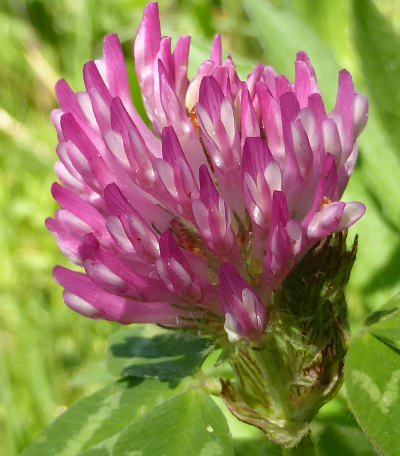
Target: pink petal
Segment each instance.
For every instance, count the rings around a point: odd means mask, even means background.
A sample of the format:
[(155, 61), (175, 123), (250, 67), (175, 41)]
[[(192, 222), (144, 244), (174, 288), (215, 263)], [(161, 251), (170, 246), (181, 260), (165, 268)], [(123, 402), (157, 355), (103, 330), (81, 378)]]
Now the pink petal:
[(338, 227), (338, 231), (347, 229), (357, 222), (364, 214), (366, 210), (365, 205), (361, 203), (355, 202), (347, 203), (343, 212), (342, 218)]
[[(222, 263), (220, 270), (220, 296), (223, 313), (226, 319), (225, 329), (227, 330), (229, 340), (233, 342), (240, 338), (249, 339), (255, 339), (262, 335), (266, 328), (266, 314), (264, 306), (262, 302), (255, 292), (244, 279), (240, 275), (230, 263)], [(233, 322), (234, 328), (232, 327)]]
[(158, 302), (135, 302), (106, 292), (97, 287), (86, 275), (74, 272), (59, 266), (55, 268), (53, 275), (58, 284), (65, 288), (64, 297), (66, 304), (73, 310), (87, 317), (92, 318), (116, 321), (123, 324), (140, 323), (152, 323), (172, 325), (178, 325), (178, 311), (166, 303)]

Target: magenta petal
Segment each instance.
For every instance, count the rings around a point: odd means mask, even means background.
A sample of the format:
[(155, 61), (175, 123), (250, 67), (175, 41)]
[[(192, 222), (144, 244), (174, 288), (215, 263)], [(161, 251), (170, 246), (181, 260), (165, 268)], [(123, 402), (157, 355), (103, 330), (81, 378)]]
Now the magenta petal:
[(213, 42), (211, 54), (210, 59), (212, 61), (217, 65), (220, 66), (222, 65), (222, 42), (221, 37), (220, 35), (216, 35)]
[(220, 113), (221, 105), (224, 99), (223, 93), (219, 85), (213, 76), (207, 76), (203, 78), (200, 86), (199, 95), (199, 104), (205, 109), (212, 120), (220, 117)]
[(199, 88), (202, 81), (204, 77), (212, 74), (215, 67), (215, 63), (211, 61), (204, 61), (201, 65), (197, 74), (194, 78), (190, 83), (187, 90), (185, 98), (185, 104), (188, 112), (191, 112), (196, 105), (198, 101), (199, 97)]
[(61, 108), (64, 114), (68, 112), (72, 114), (75, 119), (82, 125), (88, 124), (87, 122), (77, 98), (65, 80), (59, 80), (55, 87), (56, 96)]
[(274, 191), (273, 196), (273, 207), (272, 205), (273, 220), (279, 223), (286, 223), (289, 219), (289, 213), (286, 198), (283, 192), (279, 191)]
[(247, 78), (246, 84), (250, 94), (251, 98), (253, 99), (255, 95), (255, 91), (256, 83), (259, 82), (263, 75), (265, 66), (261, 64), (257, 64), (254, 70), (253, 71)]
[(234, 233), (231, 227), (231, 222), (230, 213), (227, 205), (216, 189), (206, 165), (200, 168), (200, 200), (193, 200), (193, 211), (198, 230), (206, 243), (208, 248), (222, 261), (229, 260), (236, 264), (240, 264), (240, 257), (238, 247)]
[(209, 172), (206, 166), (202, 166), (199, 171), (200, 183), (200, 197), (201, 201), (205, 204), (218, 205), (219, 199), (219, 194), (213, 182)]
[(275, 79), (275, 83), (276, 97), (279, 101), (283, 95), (288, 94), (292, 94), (293, 92), (292, 87), (288, 79), (284, 76), (277, 76)]
[[(46, 227), (51, 234), (56, 238), (58, 247), (68, 260), (78, 265), (82, 265), (82, 259), (79, 253), (79, 248), (81, 244), (82, 235), (72, 232), (62, 223), (58, 220), (48, 218), (45, 222)], [(90, 232), (90, 228), (84, 233)]]
[(178, 311), (166, 303), (158, 302), (137, 302), (126, 299), (104, 291), (97, 287), (88, 276), (58, 266), (55, 269), (53, 275), (58, 284), (65, 288), (64, 297), (66, 304), (73, 310), (87, 317), (115, 321), (125, 324), (138, 323), (154, 323), (172, 325), (178, 324)]
[(315, 73), (308, 57), (304, 52), (300, 52), (297, 56), (296, 65), (295, 67), (296, 71), (295, 92), (301, 108), (308, 106), (308, 101), (310, 96), (314, 93), (319, 93), (318, 85), (316, 79)]
[(354, 141), (355, 130), (354, 132), (354, 104), (355, 94), (353, 81), (351, 75), (346, 70), (342, 70), (339, 75), (339, 85), (335, 111), (337, 112), (341, 119), (339, 130), (343, 146), (347, 156), (350, 152)]
[(298, 102), (293, 94), (290, 92), (283, 94), (280, 98), (280, 104), (282, 119), (282, 128), (284, 140), (286, 148), (286, 152), (290, 157), (292, 154), (293, 146), (293, 142), (290, 127), (291, 122), (294, 121), (300, 110)]
[(241, 339), (254, 339), (259, 337), (264, 333), (266, 326), (266, 312), (263, 304), (255, 292), (240, 275), (230, 263), (222, 263), (220, 270), (220, 296), (223, 313), (225, 317), (225, 329), (231, 342)]
[(157, 120), (155, 111), (157, 104), (155, 89), (157, 77), (155, 65), (161, 42), (161, 33), (158, 7), (158, 3), (150, 3), (146, 8), (144, 12), (143, 19), (138, 31), (135, 42), (134, 49), (135, 64), (136, 72), (142, 92), (144, 102), (147, 113), (151, 121), (155, 124)]
[(355, 202), (350, 203), (346, 203), (342, 216), (341, 220), (337, 229), (339, 231), (347, 229), (359, 220), (364, 214), (366, 210), (365, 205), (361, 203)]
[(297, 120), (291, 124), (291, 130), (293, 144), (293, 148), (301, 178), (306, 179), (310, 174), (312, 168), (313, 162), (313, 151), (311, 147), (310, 141), (304, 128), (301, 121)]
[(257, 179), (257, 175), (262, 173), (263, 175), (269, 163), (273, 162), (273, 158), (270, 151), (268, 147), (265, 143), (261, 138), (246, 138), (243, 149), (242, 166), (244, 172), (249, 174), (255, 180)]
[(326, 112), (325, 108), (324, 103), (320, 94), (318, 93), (315, 93), (311, 94), (308, 101), (308, 105), (312, 110), (316, 117), (319, 123), (321, 123), (324, 118), (325, 120), (326, 116)]
[(122, 249), (127, 248), (128, 251), (132, 250), (129, 244), (136, 249), (137, 254), (142, 254), (146, 256), (150, 256), (153, 260), (159, 256), (158, 239), (150, 225), (135, 208), (133, 208), (116, 184), (109, 184), (104, 191), (104, 198), (108, 209), (110, 213), (117, 217), (117, 221), (114, 217), (107, 217), (106, 224), (108, 230), (117, 243), (122, 242), (123, 244)]
[(326, 118), (322, 123), (322, 128), (324, 144), (325, 152), (332, 155), (335, 159), (336, 162), (340, 167), (343, 163), (342, 150), (339, 133), (337, 127), (336, 123), (331, 119)]
[(126, 105), (131, 105), (132, 101), (131, 100), (128, 76), (125, 62), (120, 42), (118, 36), (114, 34), (105, 36), (103, 44), (104, 54), (107, 71), (108, 81), (110, 93), (113, 97), (117, 96), (121, 98)]
[[(272, 199), (271, 195), (273, 191), (281, 189), (281, 173), (278, 165), (273, 158), (269, 150), (264, 141), (260, 138), (247, 138), (244, 144), (242, 162), (242, 183), (245, 202), (247, 210), (255, 226), (259, 228), (261, 237), (260, 242), (265, 242), (271, 222), (271, 211)], [(255, 231), (255, 243), (258, 243), (258, 232)]]
[(320, 211), (316, 212), (308, 225), (307, 230), (307, 235), (309, 239), (322, 239), (335, 232), (338, 230), (338, 227), (342, 217), (343, 212), (345, 208), (345, 203), (339, 202), (329, 204)]
[[(272, 222), (268, 244), (268, 248), (264, 264), (264, 268), (262, 278), (262, 286), (267, 295), (273, 290), (277, 289), (294, 264), (295, 256), (295, 240), (290, 237), (288, 232), (289, 212), (285, 196), (283, 192), (275, 191), (273, 195), (272, 212)], [(300, 237), (297, 233), (296, 237)]]
[[(102, 248), (98, 240), (91, 234), (87, 234), (80, 250), (80, 254), (84, 261), (84, 266), (88, 274), (95, 283), (103, 289), (112, 293), (131, 297), (135, 299), (143, 299), (152, 300), (157, 299), (168, 294), (159, 280), (137, 274), (124, 260)], [(145, 264), (140, 272), (146, 273)]]
[(82, 182), (78, 173), (72, 172), (60, 161), (55, 164), (54, 169), (57, 176), (63, 185), (65, 187), (71, 190), (75, 193), (85, 193), (87, 187)]
[(160, 97), (162, 106), (168, 123), (175, 127), (175, 129), (180, 127), (180, 124), (186, 124), (186, 130), (191, 130), (193, 127), (186, 113), (182, 104), (173, 88), (167, 72), (161, 60), (158, 61), (160, 89)]
[(53, 275), (58, 284), (65, 288), (65, 300), (67, 305), (77, 312), (91, 318), (99, 318), (122, 322), (124, 319), (124, 314), (129, 302), (125, 299), (106, 292), (97, 287), (88, 276), (58, 266), (55, 269)]
[(366, 125), (368, 118), (368, 114), (369, 106), (368, 99), (364, 95), (356, 94), (354, 102), (354, 121), (355, 135), (357, 136), (361, 134)]
[(251, 101), (249, 91), (244, 83), (241, 94), (241, 141), (243, 145), (247, 137), (259, 137), (260, 135), (259, 120), (258, 122), (257, 116)]
[(108, 208), (111, 214), (116, 215), (129, 214), (133, 212), (133, 208), (120, 190), (117, 185), (113, 183), (107, 186), (104, 191), (104, 198)]
[(324, 200), (324, 197), (327, 202), (333, 201), (337, 201), (338, 195), (338, 180), (336, 166), (334, 158), (331, 154), (327, 154), (325, 160), (324, 166), (320, 176), (320, 179), (317, 187), (312, 205), (306, 216), (302, 222), (302, 227), (307, 227), (315, 213), (320, 210)]
[(189, 264), (175, 240), (170, 232), (166, 231), (161, 236), (159, 241), (160, 251), (160, 258), (156, 263), (157, 272), (160, 278), (171, 292), (174, 292), (187, 297), (191, 301), (199, 300), (201, 296), (201, 290), (197, 280), (191, 269)]
[(175, 48), (173, 56), (174, 60), (175, 89), (177, 95), (183, 106), (184, 105), (186, 92), (189, 85), (189, 81), (187, 76), (189, 53), (191, 38), (190, 36), (182, 36), (178, 41)]
[(106, 104), (109, 106), (111, 99), (111, 95), (108, 88), (105, 83), (103, 79), (95, 62), (91, 61), (85, 64), (83, 71), (84, 80), (86, 88), (89, 94), (92, 89), (95, 89)]
[(73, 214), (79, 219), (91, 227), (99, 233), (104, 233), (104, 217), (89, 203), (83, 200), (77, 195), (55, 183), (52, 187), (52, 195), (59, 205)]
[(106, 220), (106, 227), (116, 243), (124, 253), (134, 254), (140, 259), (144, 261), (153, 262), (159, 257), (159, 250), (158, 237), (149, 224), (133, 209), (132, 213), (109, 217)]
[(77, 147), (87, 160), (89, 164), (94, 177), (102, 185), (107, 185), (112, 179), (110, 172), (105, 163), (98, 150), (78, 124), (69, 112), (61, 117), (61, 126), (63, 134), (66, 140), (70, 140)]
[[(295, 210), (299, 201), (299, 196), (304, 186), (304, 179), (301, 173), (298, 158), (296, 155), (295, 148), (294, 139), (297, 139), (293, 133), (302, 134), (301, 130), (295, 127), (295, 133), (292, 126), (299, 112), (299, 105), (293, 93), (287, 92), (280, 97), (280, 104), (282, 119), (282, 128), (285, 147), (286, 152), (284, 169), (282, 175), (282, 188), (286, 195), (288, 204), (291, 210)], [(298, 148), (298, 143), (295, 144)]]
[(105, 64), (106, 65), (109, 88), (112, 97), (118, 97), (122, 102), (124, 107), (127, 111), (132, 120), (140, 129), (142, 135), (149, 147), (157, 147), (157, 141), (156, 139), (140, 117), (133, 105), (131, 95), (128, 75), (124, 58), (120, 42), (117, 35), (109, 35), (105, 37), (103, 45)]
[(256, 90), (263, 126), (268, 139), (268, 145), (276, 161), (283, 166), (285, 159), (285, 155), (282, 128), (282, 121), (279, 103), (272, 95), (269, 89), (264, 84), (258, 83), (256, 85)]
[(160, 88), (161, 102), (168, 123), (174, 130), (179, 139), (180, 144), (185, 154), (185, 158), (194, 169), (198, 169), (202, 164), (206, 164), (207, 160), (200, 142), (198, 134), (188, 116), (183, 106), (168, 80), (165, 70), (160, 63)]
[(147, 5), (143, 15), (143, 19), (138, 31), (135, 42), (134, 52), (136, 69), (139, 79), (143, 79), (147, 67), (151, 66), (158, 52), (161, 38), (161, 29), (160, 25), (158, 3), (154, 2)]
[[(151, 151), (155, 156), (161, 156), (161, 145), (159, 142), (154, 146), (149, 149), (142, 135), (143, 130), (136, 125), (131, 118), (122, 103), (120, 98), (117, 97), (112, 99), (110, 108), (111, 122), (111, 126), (114, 131), (119, 133), (123, 139), (124, 154), (138, 182), (147, 188), (154, 186), (155, 182)], [(109, 148), (107, 141), (107, 136), (110, 132), (106, 132), (104, 138)]]
[(165, 127), (162, 133), (162, 140), (163, 160), (158, 160), (156, 163), (157, 170), (166, 190), (175, 201), (175, 206), (178, 212), (189, 220), (193, 219), (191, 204), (191, 200), (197, 197), (198, 193), (198, 187), (194, 177), (192, 169), (187, 161), (173, 127)]

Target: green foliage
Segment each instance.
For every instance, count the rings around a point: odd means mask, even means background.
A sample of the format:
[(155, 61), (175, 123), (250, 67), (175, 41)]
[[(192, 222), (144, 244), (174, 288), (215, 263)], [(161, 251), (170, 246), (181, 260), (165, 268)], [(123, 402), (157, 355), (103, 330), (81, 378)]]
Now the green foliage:
[(318, 437), (316, 442), (318, 454), (320, 456), (336, 456), (340, 454), (348, 456), (376, 456), (376, 452), (363, 433), (355, 426), (347, 426), (339, 424), (328, 424), (321, 432)]
[[(398, 150), (400, 146), (400, 136), (398, 126), (400, 122), (400, 114), (397, 108), (400, 103), (400, 92), (397, 87), (400, 79), (400, 37), (396, 35), (390, 23), (379, 11), (371, 0), (353, 0), (353, 8), (355, 43), (360, 56), (365, 79), (377, 109), (383, 121), (383, 125), (387, 132), (390, 141), (393, 141)], [(400, 160), (400, 153), (397, 154)]]
[(235, 456), (281, 456), (281, 449), (267, 440), (262, 436), (261, 438), (253, 439), (239, 439), (234, 442), (235, 452)]
[(307, 52), (315, 68), (323, 97), (327, 105), (327, 109), (331, 109), (334, 104), (337, 87), (337, 79), (338, 67), (329, 48), (324, 45), (313, 30), (305, 23), (289, 11), (281, 10), (264, 0), (246, 0), (244, 4), (257, 37), (264, 51), (266, 63), (272, 65), (278, 72), (287, 76), (290, 80), (294, 80), (294, 63), (297, 52), (302, 51)]
[[(171, 343), (161, 337), (156, 328), (141, 328), (128, 332), (120, 331), (110, 338), (110, 352), (123, 342), (123, 353), (140, 354), (145, 366), (151, 359), (158, 360), (168, 357), (169, 369), (161, 371), (165, 379), (126, 376), (86, 398), (77, 402), (55, 420), (21, 456), (120, 456), (131, 455), (152, 456), (184, 454), (188, 456), (257, 456), (266, 455), (275, 456), (281, 453), (281, 449), (267, 440), (261, 431), (236, 420), (218, 400), (214, 400), (207, 394), (209, 382), (206, 374), (209, 364), (214, 364), (219, 352), (211, 353), (204, 363), (203, 372), (191, 377), (177, 378), (175, 372), (182, 370), (182, 358), (165, 356)], [(318, 456), (330, 456), (335, 451), (347, 449), (350, 454), (368, 456), (372, 451), (370, 445), (362, 433), (348, 417), (348, 411), (341, 402), (336, 408), (330, 403), (331, 410), (335, 409), (336, 420), (342, 422), (340, 426), (332, 423), (332, 411), (323, 410), (316, 424)], [(183, 344), (181, 355), (192, 353), (195, 357), (196, 351), (192, 348), (196, 338), (192, 336), (188, 344)], [(311, 454), (306, 442), (288, 454)], [(204, 344), (197, 338), (197, 352), (204, 354)], [(140, 357), (134, 356), (137, 363)]]
[[(137, 454), (144, 456), (175, 456), (176, 454), (212, 456), (233, 456), (233, 445), (226, 420), (220, 409), (201, 388), (203, 384), (201, 377), (189, 379), (186, 375), (193, 373), (193, 361), (189, 362), (189, 355), (199, 363), (196, 353), (201, 353), (204, 359), (206, 344), (194, 336), (169, 334), (165, 331), (156, 332), (148, 327), (130, 329), (115, 333), (110, 342), (110, 351), (114, 357), (132, 354), (131, 362), (136, 367), (135, 372), (138, 376), (130, 375), (131, 364), (127, 369), (123, 369), (123, 379), (76, 403), (62, 414), (21, 456), (75, 456), (79, 455), (94, 456), (110, 455), (119, 456)], [(112, 370), (119, 374), (121, 365), (117, 361)], [(180, 356), (171, 357), (171, 348), (176, 353), (178, 343)], [(168, 369), (163, 365), (161, 359), (168, 363)], [(150, 362), (156, 367), (149, 371)]]
[(200, 390), (193, 389), (175, 397), (160, 405), (131, 423), (121, 434), (112, 452), (112, 456), (128, 456), (132, 455), (149, 456), (159, 455), (172, 456), (179, 454), (190, 456), (233, 456), (233, 448), (227, 423), (221, 411), (208, 395)]
[(168, 383), (153, 379), (145, 381), (132, 376), (99, 391), (92, 395), (76, 403), (57, 419), (38, 439), (33, 445), (23, 452), (21, 456), (51, 456), (55, 455), (62, 456), (74, 456), (92, 447), (107, 444), (110, 438), (121, 431), (136, 418), (141, 416), (147, 411), (160, 404), (179, 392), (179, 388), (173, 388)]
[(210, 350), (210, 348), (204, 340), (189, 334), (168, 331), (149, 325), (141, 327), (132, 327), (120, 330), (111, 337), (107, 365), (110, 372), (117, 376), (133, 376), (145, 378), (158, 378), (162, 380), (176, 380), (194, 374), (204, 360)]
[(400, 418), (400, 403), (399, 399), (400, 383), (400, 355), (398, 337), (400, 333), (400, 299), (396, 298), (370, 317), (366, 322), (371, 324), (354, 337), (347, 356), (345, 376), (349, 405), (365, 433), (381, 453), (387, 456), (398, 456), (398, 443), (400, 436), (400, 431), (398, 425)]

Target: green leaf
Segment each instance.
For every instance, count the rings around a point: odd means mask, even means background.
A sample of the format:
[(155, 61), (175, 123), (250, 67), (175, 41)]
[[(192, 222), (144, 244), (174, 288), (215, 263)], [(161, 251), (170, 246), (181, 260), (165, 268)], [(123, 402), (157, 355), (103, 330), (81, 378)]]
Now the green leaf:
[(111, 456), (112, 450), (116, 442), (119, 437), (120, 433), (116, 433), (116, 434), (100, 443), (81, 453), (79, 453), (79, 456)]
[(395, 33), (387, 19), (381, 14), (371, 0), (353, 0), (354, 30), (355, 43), (359, 52), (365, 78), (376, 105), (376, 109), (383, 119), (383, 125), (399, 150), (400, 148), (400, 131), (398, 127), (400, 120), (400, 114), (398, 108), (400, 104), (400, 92), (398, 88), (400, 77), (400, 37)]
[(351, 50), (347, 32), (350, 20), (350, 4), (348, 0), (319, 0), (315, 2), (311, 2), (308, 0), (291, 0), (290, 2), (286, 2), (285, 7), (292, 10), (313, 28), (324, 43), (330, 47), (338, 58), (347, 58), (351, 52)]
[(280, 447), (267, 440), (265, 436), (260, 437), (262, 438), (252, 439), (234, 439), (235, 456), (281, 456), (282, 452)]
[(107, 361), (107, 366), (111, 373), (117, 376), (132, 376), (146, 378), (158, 378), (164, 380), (176, 380), (193, 374), (201, 364), (209, 352), (210, 346), (205, 340), (187, 333), (167, 331), (160, 328), (148, 325), (149, 326), (133, 326), (114, 333), (110, 340), (109, 355)]
[[(388, 301), (400, 288), (400, 276), (397, 272), (400, 266), (400, 246), (396, 248), (399, 242), (399, 238), (386, 219), (382, 218), (382, 211), (375, 201), (376, 195), (372, 199), (372, 194), (364, 187), (371, 182), (374, 169), (376, 182), (384, 178), (385, 170), (383, 164), (369, 170), (369, 163), (362, 168), (358, 167), (347, 188), (343, 198), (344, 201), (362, 201), (367, 207), (366, 215), (350, 230), (350, 235), (359, 233), (359, 249), (347, 291), (348, 295), (350, 318), (354, 330), (362, 327), (361, 323), (370, 312), (378, 308)], [(363, 148), (360, 153), (362, 165), (371, 157), (371, 149)], [(389, 200), (388, 195), (393, 194), (393, 190), (386, 189), (386, 194), (380, 193), (380, 198)], [(380, 186), (375, 186), (372, 190), (380, 192)], [(387, 149), (376, 149), (382, 150), (382, 154), (386, 154)], [(367, 125), (367, 130), (371, 127)]]
[(79, 456), (111, 456), (111, 451), (106, 448), (94, 448), (80, 454)]
[(190, 456), (233, 456), (233, 447), (227, 423), (221, 411), (211, 398), (201, 390), (194, 389), (176, 396), (138, 418), (127, 427), (121, 435), (112, 452), (112, 456), (175, 456), (179, 455)]
[(334, 399), (323, 406), (317, 416), (312, 423), (312, 433), (314, 436), (319, 456), (335, 456), (339, 455), (352, 456), (372, 456), (377, 454), (374, 448), (360, 428), (354, 417), (351, 413), (347, 405), (342, 389)]
[[(152, 379), (146, 380), (131, 377), (119, 382), (101, 390), (86, 398), (76, 403), (60, 416), (44, 432), (21, 456), (75, 456), (115, 435), (137, 417), (181, 391), (179, 388), (173, 388), (167, 383)], [(107, 455), (107, 448), (96, 448), (86, 454), (90, 456), (100, 456)]]
[[(400, 195), (393, 191), (399, 179), (400, 167), (400, 162), (398, 153), (390, 141), (391, 137), (385, 129), (384, 124), (375, 116), (371, 114), (366, 129), (359, 138), (361, 173), (365, 187), (375, 201), (378, 206), (380, 216), (391, 228), (396, 233), (398, 243), (400, 232)], [(371, 103), (370, 110), (373, 114), (377, 108), (375, 104)]]
[(398, 444), (400, 437), (400, 429), (398, 425), (400, 418), (400, 351), (395, 345), (399, 343), (395, 338), (400, 332), (400, 316), (396, 302), (392, 302), (393, 308), (392, 312), (386, 309), (382, 311), (380, 316), (375, 313), (375, 317), (371, 317), (369, 321), (379, 318), (377, 322), (366, 328), (354, 338), (350, 346), (345, 365), (345, 379), (349, 405), (362, 429), (378, 450), (387, 456), (398, 456)]
[(398, 316), (400, 309), (400, 293), (398, 293), (384, 305), (379, 308), (378, 310), (373, 313), (366, 319), (365, 324), (367, 326), (371, 326), (384, 321), (388, 317), (393, 317), (394, 315)]
[(400, 295), (395, 296), (388, 304), (373, 314), (367, 319), (367, 323), (372, 324), (370, 331), (373, 335), (384, 343), (400, 350)]
[[(361, 157), (363, 165), (362, 169), (367, 189), (377, 198), (382, 216), (390, 223), (395, 231), (400, 235), (400, 195), (393, 191), (393, 187), (398, 180), (400, 169), (400, 131), (398, 127), (400, 120), (400, 115), (398, 109), (400, 102), (400, 92), (397, 87), (400, 79), (400, 37), (395, 34), (386, 18), (379, 12), (371, 0), (353, 0), (353, 16), (355, 44), (360, 56), (363, 70), (363, 75), (371, 96), (371, 115), (367, 129), (360, 139)], [(377, 154), (377, 150), (382, 152)]]
[(115, 377), (108, 371), (103, 360), (98, 362), (91, 362), (86, 365), (75, 374), (69, 383), (72, 388), (77, 388), (84, 387), (90, 385), (92, 390), (99, 389), (115, 381)]
[(370, 443), (360, 429), (354, 426), (347, 426), (336, 424), (331, 424), (324, 427), (318, 434), (316, 440), (316, 444), (319, 456), (336, 456), (340, 454), (347, 456), (376, 456), (376, 452)]

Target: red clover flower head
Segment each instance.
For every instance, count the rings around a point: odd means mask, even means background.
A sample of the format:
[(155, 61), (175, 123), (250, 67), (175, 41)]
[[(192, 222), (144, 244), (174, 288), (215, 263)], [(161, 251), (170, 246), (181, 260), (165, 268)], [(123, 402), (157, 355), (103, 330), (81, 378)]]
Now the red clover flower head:
[(123, 323), (154, 323), (171, 327), (196, 327), (205, 332), (228, 335), (230, 341), (258, 339), (264, 332), (267, 324), (266, 311), (274, 292), (308, 250), (327, 236), (347, 229), (363, 215), (365, 209), (362, 203), (340, 201), (357, 159), (357, 139), (368, 119), (368, 102), (364, 96), (356, 93), (349, 72), (340, 71), (336, 108), (327, 115), (310, 61), (303, 51), (296, 56), (294, 84), (269, 67), (259, 64), (244, 82), (240, 79), (231, 57), (223, 62), (220, 36), (215, 37), (209, 60), (202, 63), (196, 76), (190, 81), (187, 76), (190, 36), (181, 37), (172, 51), (170, 37), (161, 37), (158, 4), (152, 3), (147, 6), (134, 46), (136, 72), (151, 127), (140, 117), (132, 102), (126, 66), (118, 37), (111, 34), (104, 39), (103, 58), (84, 65), (83, 74), (86, 91), (74, 93), (63, 79), (57, 83), (56, 92), (60, 107), (51, 114), (58, 136), (56, 173), (62, 185), (54, 184), (51, 192), (61, 208), (46, 224), (65, 256), (86, 271), (82, 274), (59, 266), (54, 271), (55, 280), (65, 289), (64, 300), (70, 308), (87, 317)]

